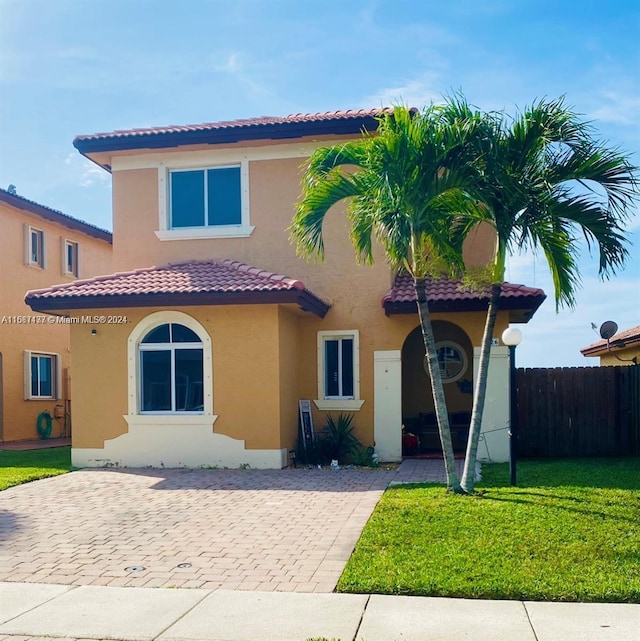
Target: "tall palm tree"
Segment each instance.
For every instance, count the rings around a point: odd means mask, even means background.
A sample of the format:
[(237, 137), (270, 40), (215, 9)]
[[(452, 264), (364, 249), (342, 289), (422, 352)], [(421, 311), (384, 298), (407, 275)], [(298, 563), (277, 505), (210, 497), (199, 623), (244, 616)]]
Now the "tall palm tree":
[(637, 169), (631, 165), (627, 156), (595, 139), (592, 127), (564, 105), (563, 99), (538, 101), (511, 120), (500, 114), (481, 114), (469, 106), (461, 96), (448, 101), (442, 111), (451, 124), (484, 118), (483, 136), (467, 140), (476, 150), (468, 150), (478, 164), (480, 177), (475, 194), (485, 205), (496, 234), (496, 249), (493, 261), (489, 267), (490, 298), (482, 342), (469, 436), (461, 485), (466, 492), (473, 492), (476, 457), (485, 398), (491, 344), (508, 255), (522, 249), (542, 250), (553, 278), (556, 305), (575, 306), (575, 290), (580, 284), (578, 261), (580, 251), (579, 236), (584, 237), (588, 248), (599, 253), (599, 277), (608, 278), (622, 268), (628, 257), (624, 227), (631, 206), (638, 195)]
[[(439, 107), (430, 106), (419, 112), (401, 106), (380, 115), (376, 133), (336, 146), (316, 150), (309, 160), (303, 182), (303, 195), (290, 230), (300, 255), (324, 258), (322, 227), (327, 212), (339, 201), (346, 200), (351, 236), (358, 261), (373, 262), (372, 246), (374, 238), (379, 242), (392, 269), (406, 271), (412, 276), (416, 291), (418, 309), (445, 463), (448, 489), (461, 492), (456, 470), (444, 392), (426, 294), (427, 277), (441, 278), (443, 274), (458, 275), (463, 271), (462, 244), (467, 228), (477, 214), (475, 202), (467, 191), (475, 182), (476, 164), (469, 162), (463, 150), (474, 129), (473, 121), (446, 123)], [(456, 224), (452, 225), (450, 212), (458, 212)]]

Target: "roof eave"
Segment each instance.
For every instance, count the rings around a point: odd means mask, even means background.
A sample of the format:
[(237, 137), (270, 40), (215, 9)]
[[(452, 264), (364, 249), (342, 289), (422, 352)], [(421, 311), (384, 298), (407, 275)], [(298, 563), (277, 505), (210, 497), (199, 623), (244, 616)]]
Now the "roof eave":
[(33, 311), (48, 313), (73, 310), (90, 309), (116, 309), (146, 307), (225, 305), (296, 303), (303, 310), (324, 318), (331, 306), (306, 290), (293, 289), (280, 291), (231, 292), (163, 293), (120, 295), (107, 295), (64, 297), (42, 297), (27, 294), (25, 301)]
[(225, 144), (256, 140), (285, 140), (310, 136), (359, 134), (364, 129), (376, 131), (378, 122), (374, 115), (366, 115), (359, 118), (340, 119), (265, 125), (255, 125), (205, 130), (119, 135), (103, 137), (77, 137), (73, 142), (74, 147), (84, 155), (101, 152), (169, 148), (188, 145), (213, 144)]
[(3, 189), (0, 201), (10, 206), (32, 214), (49, 221), (108, 243), (112, 245), (112, 234), (107, 231), (46, 207), (17, 195), (6, 192)]
[[(499, 302), (499, 310), (509, 311), (509, 321), (516, 323), (527, 323), (533, 316), (545, 299), (546, 295), (530, 296), (525, 299), (502, 297)], [(488, 308), (489, 298), (449, 301), (429, 301), (429, 309), (431, 313), (486, 311)], [(418, 313), (416, 301), (393, 302), (388, 300), (383, 300), (383, 307), (387, 316)]]

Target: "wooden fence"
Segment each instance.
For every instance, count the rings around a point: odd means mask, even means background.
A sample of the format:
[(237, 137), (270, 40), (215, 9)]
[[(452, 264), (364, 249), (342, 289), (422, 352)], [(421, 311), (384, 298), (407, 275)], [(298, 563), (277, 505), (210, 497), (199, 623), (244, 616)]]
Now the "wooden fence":
[(618, 367), (517, 369), (519, 431), (518, 448), (519, 456), (528, 457), (628, 456), (640, 456), (640, 366), (622, 366)]

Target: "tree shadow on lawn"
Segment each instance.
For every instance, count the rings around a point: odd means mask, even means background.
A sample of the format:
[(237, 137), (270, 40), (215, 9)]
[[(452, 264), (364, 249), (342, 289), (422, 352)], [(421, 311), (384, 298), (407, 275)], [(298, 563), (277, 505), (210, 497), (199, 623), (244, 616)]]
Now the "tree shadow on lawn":
[[(561, 510), (593, 517), (637, 524), (638, 516), (619, 514), (621, 507), (618, 503), (611, 504), (607, 497), (591, 496), (586, 496), (582, 498), (555, 493), (551, 495), (540, 492), (519, 491), (512, 496), (497, 496), (488, 491), (482, 495), (483, 500), (526, 505), (533, 505), (548, 508), (552, 510)], [(584, 504), (584, 507), (577, 507), (577, 504)]]
[[(559, 459), (547, 460), (525, 459), (517, 465), (517, 489), (530, 488), (534, 489), (567, 487), (578, 488), (633, 490), (640, 490), (640, 458), (611, 459), (594, 458), (590, 459)], [(492, 465), (487, 474), (483, 473), (483, 481), (480, 488), (501, 487), (509, 487), (509, 470), (508, 463)]]

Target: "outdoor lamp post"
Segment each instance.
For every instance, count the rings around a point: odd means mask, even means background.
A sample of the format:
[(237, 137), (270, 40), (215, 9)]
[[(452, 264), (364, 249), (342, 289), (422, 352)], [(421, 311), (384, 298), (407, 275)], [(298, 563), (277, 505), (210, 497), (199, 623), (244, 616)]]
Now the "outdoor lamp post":
[(516, 348), (522, 340), (523, 334), (518, 328), (509, 327), (502, 333), (502, 342), (509, 347), (510, 357), (510, 409), (509, 413), (510, 421), (509, 435), (510, 455), (510, 484), (515, 487), (516, 483), (517, 444), (518, 430), (517, 386), (515, 356)]

